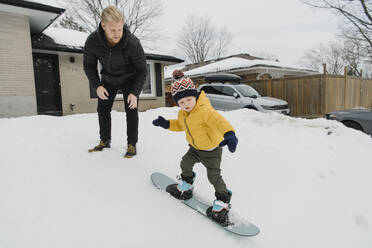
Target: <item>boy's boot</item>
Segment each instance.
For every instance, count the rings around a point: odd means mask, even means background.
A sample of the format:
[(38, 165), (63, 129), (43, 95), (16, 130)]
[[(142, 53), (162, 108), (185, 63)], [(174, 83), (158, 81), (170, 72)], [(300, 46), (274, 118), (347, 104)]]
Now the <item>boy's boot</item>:
[(136, 155), (136, 145), (128, 144), (127, 149), (127, 151), (124, 156), (126, 158), (131, 158)]
[(94, 152), (101, 151), (105, 148), (110, 148), (110, 140), (106, 140), (108, 141), (103, 142), (105, 141), (100, 141), (100, 143), (96, 146), (93, 148), (88, 150), (88, 152)]
[(228, 213), (231, 208), (231, 204), (230, 204), (232, 193), (229, 189), (227, 194), (215, 192), (216, 199), (213, 203), (213, 206), (208, 209), (207, 211), (207, 215), (213, 219), (213, 220), (222, 225), (225, 226), (229, 225)]
[(181, 176), (177, 176), (178, 184), (172, 184), (167, 186), (166, 191), (176, 198), (182, 200), (187, 200), (191, 198), (192, 198), (192, 194), (194, 186), (193, 185), (196, 176), (195, 172), (193, 172), (193, 176), (187, 177), (186, 177), (181, 174)]

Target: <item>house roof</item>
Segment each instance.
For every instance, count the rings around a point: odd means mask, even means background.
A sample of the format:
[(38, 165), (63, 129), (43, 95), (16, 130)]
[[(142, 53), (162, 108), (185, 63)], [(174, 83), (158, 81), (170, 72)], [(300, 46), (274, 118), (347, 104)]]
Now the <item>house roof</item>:
[(156, 54), (152, 53), (148, 53), (145, 51), (146, 58), (152, 60), (158, 60), (170, 62), (180, 63), (184, 61), (184, 60), (178, 58), (170, 55)]
[[(43, 35), (33, 36), (32, 39), (32, 45), (33, 49), (37, 49), (57, 51), (70, 52), (79, 53), (83, 53), (83, 48), (86, 40), (89, 34), (75, 30), (71, 30), (63, 28), (50, 27), (43, 31)], [(158, 60), (162, 61), (178, 63), (183, 62), (181, 59), (168, 55), (157, 54), (152, 52), (148, 53), (145, 50), (145, 54), (147, 59)]]
[[(30, 0), (26, 1), (22, 0), (0, 0), (0, 9), (5, 12), (13, 13), (23, 15), (29, 17), (32, 37), (32, 48), (37, 49), (68, 52), (82, 53), (85, 41), (89, 34), (73, 30), (61, 28), (50, 27), (54, 20), (66, 10), (54, 0)], [(169, 55), (164, 55), (151, 52), (152, 53), (146, 53), (146, 58), (149, 59), (158, 60), (173, 63), (178, 63), (183, 62), (183, 60)]]
[(45, 29), (61, 14), (66, 10), (62, 8), (57, 4), (45, 4), (50, 3), (54, 1), (38, 0), (31, 0), (27, 1), (19, 0), (0, 0), (0, 9), (5, 12), (23, 15), (28, 17), (30, 23), (31, 33), (41, 33)]
[[(284, 70), (288, 71), (309, 73), (315, 73), (311, 70), (306, 68), (290, 65), (275, 61), (264, 60), (260, 59), (247, 59), (236, 57), (231, 57), (212, 63), (184, 72), (188, 76), (192, 77), (196, 77), (204, 75), (208, 73), (227, 72), (235, 72), (253, 70), (272, 70)], [(168, 68), (165, 72), (165, 78), (170, 78), (172, 73)]]

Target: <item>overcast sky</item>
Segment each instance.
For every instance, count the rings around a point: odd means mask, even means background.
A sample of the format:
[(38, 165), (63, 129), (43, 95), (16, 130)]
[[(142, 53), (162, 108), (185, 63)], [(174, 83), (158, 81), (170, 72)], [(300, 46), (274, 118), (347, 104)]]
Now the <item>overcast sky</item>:
[[(153, 51), (169, 54), (185, 59), (176, 44), (177, 36), (181, 33), (185, 20), (192, 14), (199, 16), (209, 15), (212, 23), (215, 27), (226, 27), (231, 33), (233, 38), (232, 43), (226, 55), (241, 53), (247, 53), (253, 55), (260, 56), (262, 53), (275, 55), (282, 62), (288, 64), (298, 65), (298, 61), (305, 53), (309, 49), (320, 43), (325, 43), (335, 38), (340, 24), (340, 18), (336, 16), (328, 10), (319, 9), (315, 9), (303, 4), (300, 0), (187, 0), (161, 0), (164, 4), (164, 14), (158, 23), (160, 32), (164, 39), (159, 41), (156, 48), (154, 46)], [(67, 0), (30, 0), (34, 1), (53, 4)]]
[(177, 53), (176, 40), (178, 35), (182, 29), (185, 20), (190, 14), (203, 15), (208, 15), (211, 19), (212, 23), (217, 27), (224, 26), (232, 33), (233, 39), (232, 44), (227, 55), (239, 53), (248, 53), (252, 55), (258, 55), (263, 52), (273, 54), (282, 62), (293, 64), (297, 64), (300, 57), (309, 49), (321, 42), (327, 42), (335, 37), (335, 35), (338, 31), (339, 19), (327, 10), (315, 9), (305, 5), (299, 0), (258, 0), (254, 1), (244, 0), (233, 0), (229, 1), (213, 0), (163, 0), (165, 6), (164, 15), (159, 23), (162, 30), (167, 38), (159, 44), (159, 50), (167, 52), (174, 55), (182, 56), (181, 53)]

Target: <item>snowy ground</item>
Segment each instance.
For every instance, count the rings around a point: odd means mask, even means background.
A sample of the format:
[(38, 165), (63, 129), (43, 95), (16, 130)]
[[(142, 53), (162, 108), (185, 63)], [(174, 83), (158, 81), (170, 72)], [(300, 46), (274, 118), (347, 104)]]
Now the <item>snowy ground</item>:
[[(101, 153), (88, 154), (87, 150), (98, 142), (98, 125), (96, 113), (62, 117), (40, 116), (6, 119), (0, 119), (0, 247), (56, 248), (107, 247), (239, 247), (263, 248), (348, 247), (372, 248), (372, 165), (371, 160), (372, 138), (360, 132), (349, 129), (336, 122), (323, 119), (309, 120), (293, 118), (276, 114), (264, 114), (248, 110), (241, 110), (221, 113), (236, 127), (239, 142), (237, 151), (232, 154), (224, 150), (222, 171), (225, 181), (233, 193), (232, 204), (235, 211), (261, 228), (261, 232), (257, 237), (245, 238), (231, 234), (176, 200), (154, 188), (150, 180), (150, 174), (156, 170), (173, 177), (179, 173), (179, 160), (188, 148), (183, 134), (153, 127), (151, 121), (159, 115), (169, 118), (175, 118), (178, 108), (159, 108), (140, 113), (140, 133), (137, 156), (131, 160), (122, 158), (125, 148), (125, 114), (113, 111), (113, 135), (112, 148)], [(197, 176), (194, 193), (210, 202), (214, 199), (212, 186), (208, 184), (203, 166), (197, 165), (195, 169)]]

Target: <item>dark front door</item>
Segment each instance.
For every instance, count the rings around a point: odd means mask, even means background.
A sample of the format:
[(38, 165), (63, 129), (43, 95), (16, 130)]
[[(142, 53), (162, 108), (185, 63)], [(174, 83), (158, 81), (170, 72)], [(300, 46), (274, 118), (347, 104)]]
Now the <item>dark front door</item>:
[(33, 53), (33, 58), (35, 81), (37, 101), (37, 106), (38, 114), (62, 115), (61, 92), (59, 78), (58, 57), (57, 55), (49, 54)]

